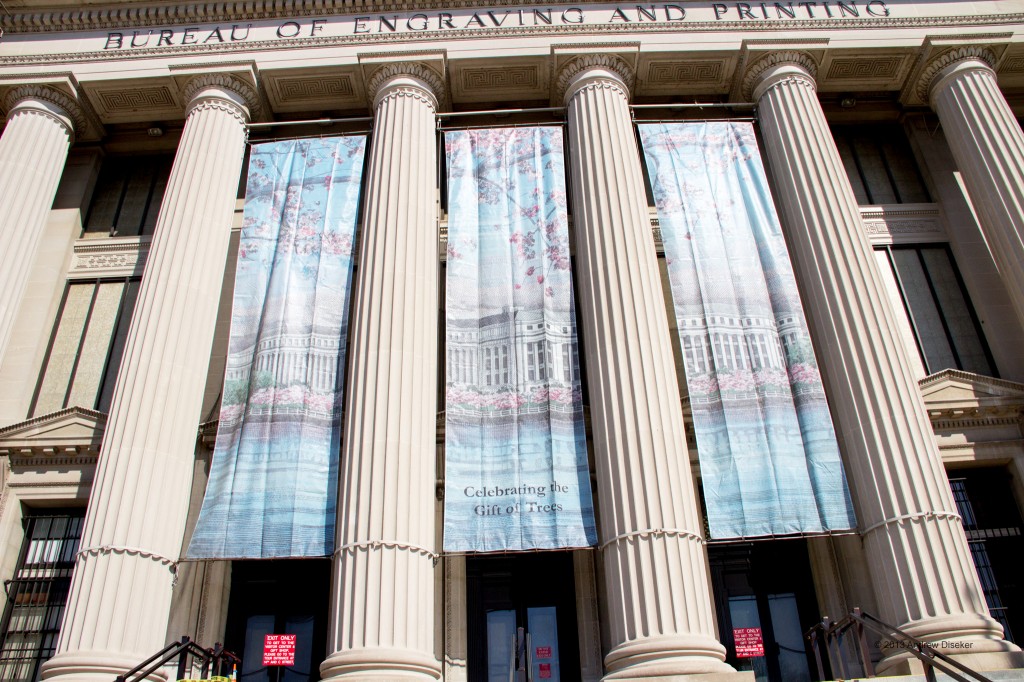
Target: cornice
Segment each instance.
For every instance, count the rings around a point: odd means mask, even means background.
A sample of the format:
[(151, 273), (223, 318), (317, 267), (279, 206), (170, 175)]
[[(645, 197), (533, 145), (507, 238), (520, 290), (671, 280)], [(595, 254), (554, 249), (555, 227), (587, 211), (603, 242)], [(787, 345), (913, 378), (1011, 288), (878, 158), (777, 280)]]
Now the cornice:
[(996, 58), (992, 51), (984, 47), (978, 46), (962, 46), (953, 48), (942, 53), (932, 60), (923, 70), (917, 84), (917, 94), (922, 101), (929, 102), (929, 93), (937, 77), (947, 68), (961, 62), (972, 60), (980, 61), (994, 71)]
[[(290, 39), (288, 46), (420, 42), (425, 39), (446, 39), (479, 36), (505, 36), (555, 34), (587, 35), (659, 32), (700, 31), (757, 33), (811, 29), (968, 27), (1010, 25), (1024, 22), (1024, 12), (987, 15), (962, 15), (938, 17), (865, 17), (861, 18), (764, 20), (756, 23), (735, 20), (687, 22), (681, 26), (678, 22), (645, 22), (641, 24), (575, 25), (465, 29), (420, 32), (408, 37), (391, 34), (364, 34), (349, 36)], [(366, 8), (351, 1), (329, 0), (315, 3), (308, 0), (255, 0), (228, 2), (191, 3), (171, 7), (159, 6), (20, 13), (0, 17), (0, 29), (12, 34), (49, 33), (148, 27), (330, 16), (353, 13)], [(245, 50), (262, 45), (256, 42), (219, 45), (194, 45), (132, 50), (129, 54), (95, 51), (83, 60), (131, 58), (148, 54), (172, 55)], [(475, 8), (536, 5), (535, 0), (432, 0), (415, 4), (415, 9)], [(413, 6), (392, 2), (372, 7), (373, 12), (411, 11)], [(60, 54), (22, 59), (14, 57), (0, 59), (0, 64), (55, 60)], [(281, 47), (280, 41), (265, 41), (267, 46)]]
[(417, 80), (425, 84), (427, 88), (414, 87), (407, 83), (398, 88), (393, 89), (386, 95), (401, 96), (411, 96), (421, 98), (436, 110), (439, 104), (446, 100), (446, 88), (443, 80), (435, 71), (421, 64), (414, 62), (396, 62), (382, 65), (374, 71), (368, 82), (367, 90), (375, 108), (384, 97), (387, 89), (392, 82), (403, 77)]
[(813, 81), (817, 74), (817, 65), (814, 59), (806, 53), (799, 50), (781, 50), (769, 54), (752, 63), (747, 69), (743, 77), (741, 88), (742, 96), (745, 101), (749, 101), (755, 88), (759, 85), (762, 78), (768, 71), (778, 66), (787, 65), (797, 66), (808, 74)]
[(562, 67), (557, 76), (555, 88), (557, 102), (562, 102), (569, 88), (583, 78), (587, 78), (586, 73), (593, 70), (610, 72), (619, 77), (622, 83), (617, 83), (612, 79), (605, 77), (601, 79), (603, 87), (614, 87), (618, 90), (625, 86), (624, 96), (628, 100), (635, 81), (634, 71), (627, 62), (616, 56), (608, 54), (587, 54), (576, 57)]

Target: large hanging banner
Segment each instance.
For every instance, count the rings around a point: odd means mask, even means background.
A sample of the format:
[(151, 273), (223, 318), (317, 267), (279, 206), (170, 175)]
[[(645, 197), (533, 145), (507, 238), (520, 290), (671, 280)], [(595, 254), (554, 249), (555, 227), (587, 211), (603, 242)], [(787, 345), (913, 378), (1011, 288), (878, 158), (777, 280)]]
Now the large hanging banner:
[(711, 536), (716, 539), (822, 532), (853, 528), (856, 524), (845, 475), (784, 239), (767, 185), (752, 125), (741, 121), (639, 125), (639, 129), (659, 215), (692, 412)]
[(445, 137), (448, 168), (449, 204), (446, 323), (447, 356), (446, 444), (444, 549), (454, 553), (592, 546), (596, 539), (584, 427), (570, 262), (561, 128), (536, 128), (451, 131)]
[(252, 146), (236, 275), (229, 347), (214, 458), (200, 516), (187, 554), (188, 558), (253, 558), (325, 556), (333, 553), (344, 370), (352, 262), (366, 136), (284, 141)]

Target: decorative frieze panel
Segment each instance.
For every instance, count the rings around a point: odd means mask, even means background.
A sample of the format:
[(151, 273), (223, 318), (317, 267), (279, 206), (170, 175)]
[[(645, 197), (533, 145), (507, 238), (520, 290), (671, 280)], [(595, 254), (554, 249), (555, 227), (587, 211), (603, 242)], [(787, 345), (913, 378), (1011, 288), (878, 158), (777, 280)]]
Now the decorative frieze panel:
[(636, 92), (637, 96), (652, 95), (724, 93), (728, 91), (736, 61), (736, 58), (723, 55), (709, 58), (691, 59), (641, 58), (637, 70), (637, 79)]
[(95, 279), (103, 277), (117, 277), (140, 276), (143, 271), (150, 244), (150, 237), (122, 237), (118, 238), (85, 239), (77, 241), (74, 247), (72, 262), (68, 272), (68, 279)]
[(101, 120), (105, 123), (147, 122), (181, 118), (184, 111), (184, 104), (174, 80), (168, 78), (111, 82), (84, 82), (82, 88)]
[(890, 205), (860, 206), (860, 211), (866, 234), (873, 244), (892, 244), (947, 241), (947, 237), (941, 223), (939, 210), (937, 204), (894, 204)]
[(277, 112), (299, 112), (361, 109), (367, 106), (365, 91), (358, 73), (354, 68), (342, 70), (336, 68), (322, 71), (318, 69), (265, 71), (261, 73), (267, 97), (273, 110)]
[(473, 60), (449, 62), (451, 74), (451, 90), (454, 102), (491, 102), (546, 99), (549, 89), (549, 70), (546, 57), (535, 59), (495, 60), (484, 62)]
[(1024, 74), (1024, 54), (1018, 54), (1006, 58), (999, 68), (998, 72), (1000, 75), (1007, 74)]
[(854, 54), (845, 51), (829, 52), (825, 53), (818, 75), (819, 91), (878, 90), (899, 90), (913, 65), (913, 52), (907, 51), (879, 53), (865, 52)]
[(1024, 86), (1024, 46), (1019, 46), (1015, 45), (1008, 49), (1006, 54), (998, 64), (996, 70), (999, 84), (1003, 88), (1011, 88), (1018, 89)]

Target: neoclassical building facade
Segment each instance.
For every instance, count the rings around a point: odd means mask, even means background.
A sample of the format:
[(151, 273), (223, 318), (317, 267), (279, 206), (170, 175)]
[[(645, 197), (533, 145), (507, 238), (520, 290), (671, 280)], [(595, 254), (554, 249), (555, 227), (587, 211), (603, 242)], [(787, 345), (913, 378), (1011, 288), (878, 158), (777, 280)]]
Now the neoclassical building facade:
[[(801, 634), (824, 615), (840, 617), (856, 606), (1003, 679), (1024, 679), (1024, 590), (1019, 571), (1024, 483), (1024, 133), (1024, 2), (834, 1), (539, 5), (527, 2), (88, 2), (6, 0), (0, 7), (0, 478), (0, 578), (8, 581), (0, 642), (0, 679), (110, 680), (184, 634), (207, 646), (220, 641), (244, 656), (238, 679), (510, 679), (508, 633), (534, 632), (529, 679), (817, 680)], [(444, 344), (446, 190), (440, 134), (448, 129), (537, 125), (563, 127), (580, 355), (549, 347), (546, 371), (584, 377), (587, 439), (599, 539), (591, 550), (485, 555), (442, 553), (444, 367), (466, 352)], [(667, 297), (665, 258), (636, 131), (637, 121), (746, 120), (754, 123), (823, 378), (859, 526), (852, 533), (726, 542), (710, 541), (683, 367), (708, 360), (708, 347), (680, 347)], [(183, 559), (206, 487), (224, 378), (247, 149), (261, 140), (368, 133), (352, 296), (338, 493), (338, 550), (322, 560), (194, 561)], [(296, 663), (283, 669), (261, 665), (262, 636), (297, 633)], [(878, 641), (871, 652), (885, 675), (920, 672), (907, 653)], [(753, 626), (763, 638), (763, 656), (737, 655), (737, 632)], [(767, 366), (784, 350), (764, 345), (755, 352)]]

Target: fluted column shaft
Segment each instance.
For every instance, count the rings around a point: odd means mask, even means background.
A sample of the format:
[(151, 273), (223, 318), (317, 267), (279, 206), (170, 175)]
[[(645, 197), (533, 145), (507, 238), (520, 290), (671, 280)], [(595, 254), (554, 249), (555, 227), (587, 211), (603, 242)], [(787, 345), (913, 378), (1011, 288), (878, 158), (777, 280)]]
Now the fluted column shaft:
[(139, 663), (164, 646), (173, 584), (188, 508), (198, 425), (246, 136), (247, 108), (241, 97), (229, 90), (212, 86), (200, 88), (194, 95), (158, 219), (113, 396), (56, 657), (44, 666), (44, 678), (108, 680)]
[[(970, 639), (972, 653), (1010, 650), (1012, 646), (1001, 640), (1001, 627), (990, 618), (919, 391), (862, 224), (858, 206), (816, 95), (811, 68), (804, 63), (768, 63), (752, 83), (768, 160), (776, 181), (777, 199), (790, 245), (820, 363), (828, 380), (830, 402), (840, 439), (881, 618), (927, 640)], [(907, 655), (889, 649), (895, 660)]]
[(667, 319), (636, 142), (629, 113), (627, 85), (613, 62), (603, 66), (599, 60), (583, 60), (569, 73), (566, 96), (579, 292), (599, 493), (600, 529), (607, 609), (603, 610), (613, 646), (604, 660), (609, 679), (712, 673), (736, 673), (723, 662), (726, 653), (716, 637), (706, 555), (687, 451)]
[(74, 134), (74, 127), (70, 114), (57, 104), (33, 95), (42, 88), (24, 88), (7, 99), (12, 103), (0, 143), (0, 362), (4, 357), (18, 310), (56, 192)]
[(1020, 320), (1024, 323), (1024, 134), (999, 87), (992, 67), (977, 57), (969, 57), (947, 67), (936, 76), (931, 87), (931, 102), (945, 131), (946, 138), (980, 220), (980, 226)]
[(350, 377), (347, 388), (336, 554), (333, 567), (331, 620), (328, 641), (331, 653), (321, 667), (322, 678), (438, 679), (441, 667), (434, 654), (435, 438), (437, 362), (437, 238), (435, 109), (437, 88), (414, 74), (426, 75), (413, 64), (408, 68), (387, 68), (371, 79), (371, 90), (376, 90), (375, 122), (367, 180), (358, 277), (350, 329)]

